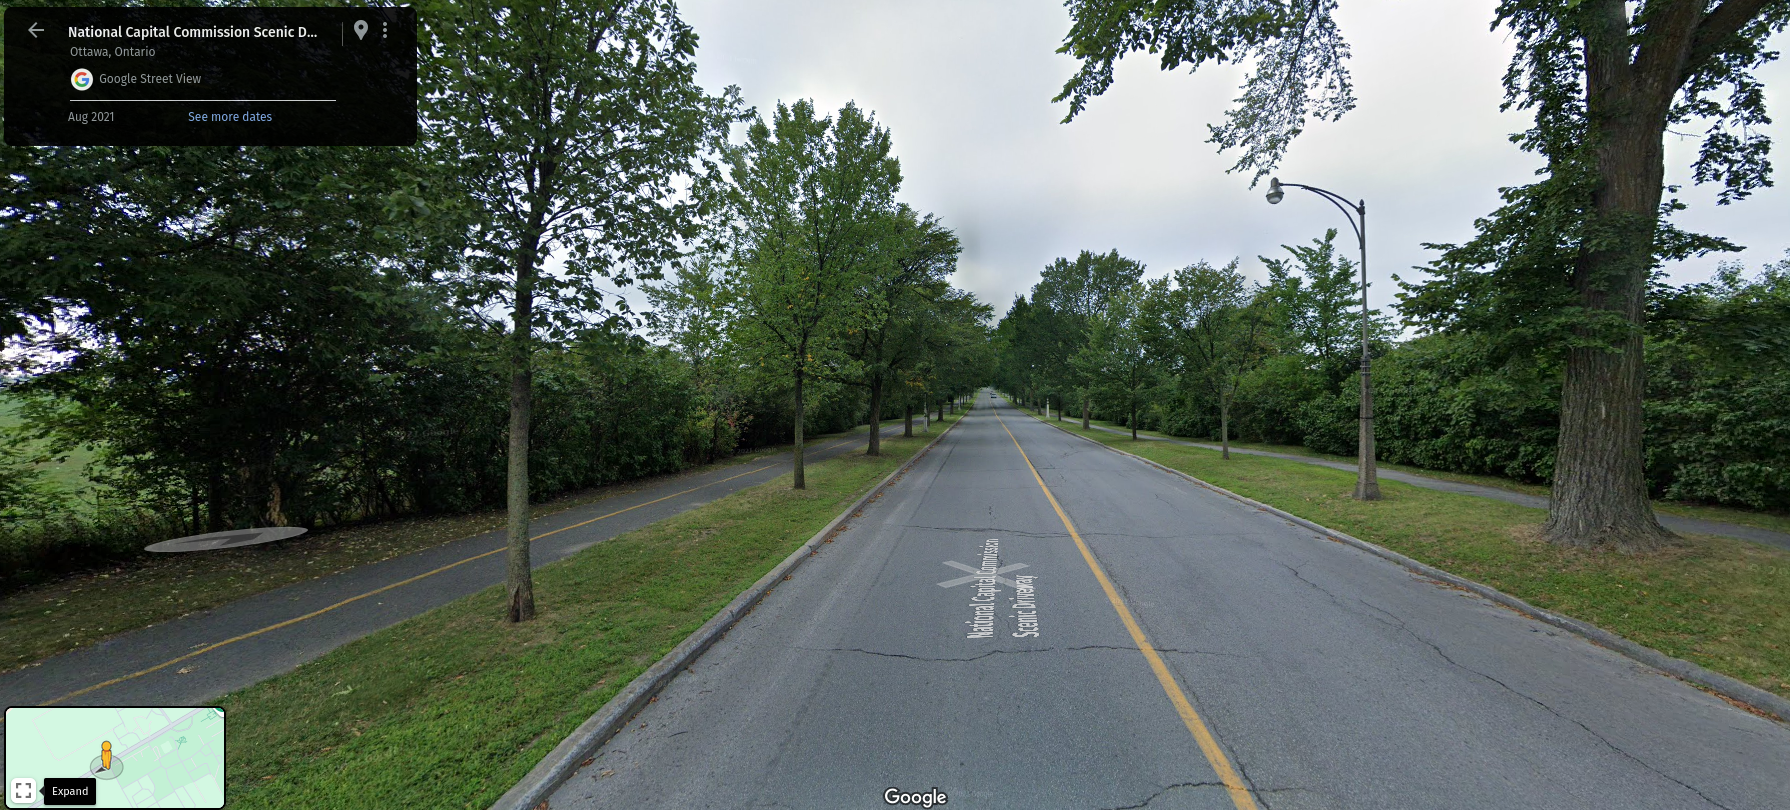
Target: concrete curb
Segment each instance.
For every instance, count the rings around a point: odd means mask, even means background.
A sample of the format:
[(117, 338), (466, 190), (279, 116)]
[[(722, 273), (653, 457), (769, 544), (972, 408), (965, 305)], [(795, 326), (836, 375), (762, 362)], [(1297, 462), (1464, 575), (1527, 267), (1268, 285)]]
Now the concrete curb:
[(492, 804), (490, 810), (534, 810), (545, 807), (549, 795), (573, 776), (583, 763), (681, 671), (702, 654), (780, 582), (816, 552), (824, 541), (895, 479), (912, 467), (963, 420), (959, 418), (907, 461), (876, 484), (807, 541), (663, 657), (618, 692), (601, 709), (572, 732), (515, 785)]
[(1783, 722), (1790, 723), (1790, 701), (1775, 694), (1684, 660), (1669, 656), (1593, 625), (1544, 610), (1489, 586), (1454, 575), (1380, 546), (1328, 528), (1316, 523), (1201, 480), (1175, 469), (1070, 431), (1028, 413), (1039, 421), (1073, 436), (1185, 479), (1199, 486), (1274, 515), (1324, 536), (1393, 562), (1421, 575), (1471, 592), (1498, 604), (1579, 636), (1667, 674), (1689, 682)]

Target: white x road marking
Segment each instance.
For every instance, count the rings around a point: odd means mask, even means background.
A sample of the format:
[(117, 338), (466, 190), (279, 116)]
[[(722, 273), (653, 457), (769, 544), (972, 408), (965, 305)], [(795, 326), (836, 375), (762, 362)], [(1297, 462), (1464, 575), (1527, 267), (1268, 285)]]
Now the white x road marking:
[[(955, 561), (947, 561), (942, 564), (972, 573), (971, 575), (938, 583), (940, 587), (948, 588), (963, 584), (979, 579), (990, 578), (989, 574), (984, 574), (981, 570)], [(993, 573), (993, 579), (1010, 587), (1016, 587), (1015, 582), (997, 575), (1028, 567), (1027, 564), (1017, 563), (998, 568)]]

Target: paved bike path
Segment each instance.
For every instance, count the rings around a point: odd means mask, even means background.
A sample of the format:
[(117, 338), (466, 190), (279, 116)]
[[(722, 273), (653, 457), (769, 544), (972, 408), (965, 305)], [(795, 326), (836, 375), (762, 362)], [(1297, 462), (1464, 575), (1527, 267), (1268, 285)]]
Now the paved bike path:
[[(64, 653), (0, 676), (0, 705), (196, 705), (293, 669), (341, 645), (503, 581), (507, 563), (502, 529), (258, 594)], [(683, 512), (790, 472), (793, 456), (788, 452), (670, 479), (636, 490), (533, 520), (531, 562), (535, 568), (564, 558), (596, 543)], [(866, 433), (817, 441), (807, 454), (811, 463), (863, 448)], [(71, 697), (71, 693), (121, 678), (118, 682)], [(884, 436), (900, 436), (898, 424), (884, 427)], [(210, 647), (214, 648), (183, 661), (167, 662)]]

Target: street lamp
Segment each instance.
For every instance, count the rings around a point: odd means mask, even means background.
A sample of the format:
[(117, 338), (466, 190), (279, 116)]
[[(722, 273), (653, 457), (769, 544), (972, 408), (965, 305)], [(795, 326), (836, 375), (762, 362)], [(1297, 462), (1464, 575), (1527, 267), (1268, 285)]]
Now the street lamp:
[(1283, 187), (1302, 188), (1322, 196), (1342, 211), (1357, 234), (1360, 252), (1362, 321), (1362, 337), (1359, 375), (1360, 379), (1360, 397), (1358, 451), (1358, 479), (1354, 497), (1361, 500), (1379, 500), (1381, 496), (1378, 488), (1374, 443), (1373, 414), (1369, 342), (1369, 326), (1366, 271), (1367, 255), (1365, 228), (1366, 207), (1364, 201), (1352, 204), (1338, 194), (1311, 186), (1293, 183), (1284, 183), (1272, 177), (1266, 199), (1271, 204), (1278, 204), (1285, 197)]

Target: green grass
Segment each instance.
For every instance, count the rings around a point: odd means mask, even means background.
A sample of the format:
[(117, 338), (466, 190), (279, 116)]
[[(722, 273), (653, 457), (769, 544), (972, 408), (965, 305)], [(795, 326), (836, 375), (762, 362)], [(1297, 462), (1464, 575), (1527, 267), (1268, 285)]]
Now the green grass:
[(933, 437), (884, 440), (884, 455), (873, 458), (854, 453), (809, 467), (807, 491), (790, 491), (787, 476), (594, 546), (534, 573), (538, 619), (519, 626), (503, 625), (503, 590), (495, 586), (337, 649), (295, 671), (222, 698), (231, 723), (227, 795), (231, 808), (486, 807), (617, 692)]
[[(1761, 528), (1790, 534), (1790, 515), (1739, 508), (1673, 501), (1655, 501), (1654, 506), (1659, 512), (1692, 518)], [(1381, 462), (1379, 468), (1444, 480), (1495, 488), (1546, 498), (1551, 490), (1545, 485), (1530, 484), (1496, 476), (1458, 473)], [(1231, 448), (1271, 452), (1355, 464), (1355, 457), (1321, 453), (1301, 446), (1232, 441)], [(1194, 441), (1217, 445), (1216, 441), (1172, 436), (1156, 431), (1139, 429), (1139, 435), (1182, 441)], [(1120, 430), (1129, 429), (1106, 420), (1091, 420), (1092, 423)], [(1071, 419), (1067, 414), (1061, 425), (1068, 425), (1072, 420), (1079, 431), (1079, 419)], [(1053, 412), (1052, 423), (1057, 424)]]
[[(89, 572), (30, 587), (0, 598), (0, 652), (0, 671), (7, 671), (117, 635), (301, 581), (312, 579), (501, 528), (506, 520), (502, 510), (472, 514), (408, 518), (334, 528), (312, 533), (297, 541), (195, 554), (149, 555), (103, 570)], [(662, 477), (578, 492), (535, 506), (535, 518), (624, 494), (667, 481)], [(679, 475), (690, 475), (721, 466), (744, 464), (789, 448), (771, 447)]]
[(1216, 451), (1158, 442), (1141, 441), (1065, 423), (1061, 427), (1184, 472), (1202, 480), (1503, 591), (1538, 606), (1591, 623), (1672, 656), (1683, 658), (1790, 698), (1790, 562), (1790, 553), (1744, 541), (1689, 535), (1682, 546), (1658, 553), (1634, 555), (1558, 548), (1539, 539), (1537, 531), (1545, 511), (1382, 480), (1383, 501), (1363, 502), (1352, 499), (1354, 473), (1286, 460), (1242, 455), (1223, 460)]
[[(94, 448), (83, 446), (75, 449), (64, 457), (38, 465), (39, 469), (44, 471), (48, 480), (73, 496), (73, 507), (79, 514), (90, 514), (93, 506), (89, 492), (91, 485), (85, 473), (87, 466), (95, 456)], [(17, 400), (0, 393), (0, 432), (8, 431), (23, 424)]]

